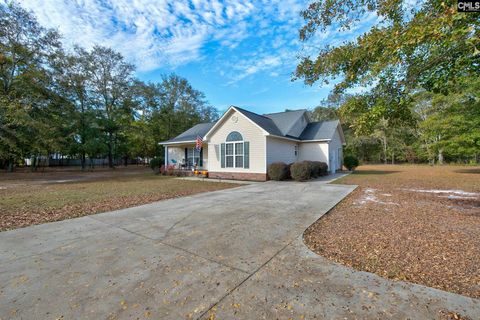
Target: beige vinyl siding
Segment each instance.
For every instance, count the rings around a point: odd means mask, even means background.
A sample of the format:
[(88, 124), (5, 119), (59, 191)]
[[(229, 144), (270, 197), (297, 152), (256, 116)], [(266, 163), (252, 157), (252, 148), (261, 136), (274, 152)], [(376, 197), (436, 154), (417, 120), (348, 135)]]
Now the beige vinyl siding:
[(296, 162), (298, 157), (295, 154), (295, 146), (298, 146), (297, 142), (284, 139), (280, 139), (272, 137), (267, 137), (267, 165), (276, 162), (283, 162), (287, 164), (291, 163)]
[(204, 143), (203, 146), (203, 154), (202, 152), (203, 158), (202, 169), (207, 169), (208, 167), (208, 144)]
[(299, 161), (303, 161), (307, 160), (314, 161), (320, 161), (324, 162), (328, 164), (329, 145), (328, 142), (302, 142), (299, 146)]
[[(266, 149), (265, 151), (266, 138), (262, 129), (252, 122), (242, 114), (232, 109), (228, 114), (226, 114), (213, 132), (209, 134), (208, 141), (208, 170), (214, 172), (232, 172), (255, 173), (266, 173)], [(249, 142), (249, 169), (239, 168), (221, 168), (220, 155), (220, 144), (225, 142), (228, 134), (233, 131), (238, 131), (242, 136), (244, 140)], [(232, 119), (233, 116), (237, 117), (237, 121), (235, 123)]]

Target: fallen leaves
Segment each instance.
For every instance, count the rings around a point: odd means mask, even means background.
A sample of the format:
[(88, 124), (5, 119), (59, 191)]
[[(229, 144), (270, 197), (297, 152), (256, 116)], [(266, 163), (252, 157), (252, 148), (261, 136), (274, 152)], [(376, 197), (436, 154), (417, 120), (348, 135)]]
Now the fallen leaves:
[[(305, 243), (315, 252), (330, 259), (361, 270), (375, 273), (387, 278), (408, 281), (480, 299), (480, 225), (480, 197), (480, 178), (479, 169), (449, 166), (441, 167), (417, 166), (380, 166), (362, 166), (357, 173), (338, 181), (342, 184), (358, 184), (359, 188), (327, 214), (310, 227), (304, 234)], [(444, 197), (453, 193), (474, 198)]]
[[(0, 231), (8, 230), (47, 222), (58, 221), (103, 212), (116, 210), (167, 199), (192, 195), (198, 193), (223, 189), (233, 187), (237, 185), (225, 183), (181, 180), (169, 177), (157, 176), (149, 172), (133, 170), (133, 174), (125, 169), (113, 172), (109, 175), (102, 171), (96, 176), (91, 172), (85, 173), (89, 178), (89, 182), (79, 177), (73, 182), (65, 183), (45, 183), (45, 179), (56, 181), (64, 176), (62, 172), (55, 173), (49, 172), (40, 183), (25, 178), (25, 183), (21, 183), (21, 177), (30, 177), (24, 174), (0, 191)], [(7, 179), (2, 183), (10, 183)], [(77, 176), (83, 173), (76, 172)], [(118, 172), (118, 176), (113, 175)]]
[(440, 320), (471, 320), (470, 318), (466, 317), (463, 316), (455, 312), (446, 310), (442, 310), (440, 311), (439, 312)]

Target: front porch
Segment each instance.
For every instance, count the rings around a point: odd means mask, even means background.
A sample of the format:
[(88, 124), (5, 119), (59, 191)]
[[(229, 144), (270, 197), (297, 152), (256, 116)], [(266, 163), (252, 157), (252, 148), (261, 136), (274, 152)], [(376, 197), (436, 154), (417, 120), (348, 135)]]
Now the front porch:
[(175, 169), (193, 173), (194, 170), (207, 170), (208, 156), (208, 146), (206, 145), (203, 146), (200, 151), (195, 148), (195, 142), (190, 143), (181, 143), (165, 145), (165, 166), (174, 166)]

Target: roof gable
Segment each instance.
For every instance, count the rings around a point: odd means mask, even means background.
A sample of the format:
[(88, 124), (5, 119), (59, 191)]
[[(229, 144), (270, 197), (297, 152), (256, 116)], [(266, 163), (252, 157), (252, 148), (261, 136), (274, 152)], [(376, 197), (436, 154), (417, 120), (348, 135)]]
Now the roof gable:
[(269, 117), (257, 114), (238, 107), (234, 107), (237, 111), (241, 113), (252, 121), (264, 130), (273, 135), (283, 135), (281, 130), (277, 127), (276, 123), (270, 118)]
[(263, 116), (270, 118), (275, 124), (280, 131), (282, 136), (289, 136), (293, 137), (298, 138), (299, 134), (298, 135), (299, 129), (300, 129), (300, 133), (304, 128), (299, 128), (297, 127), (301, 121), (300, 121), (305, 115), (307, 111), (303, 109), (301, 110), (295, 110), (276, 113), (266, 114)]
[(338, 120), (331, 120), (333, 121), (328, 121), (312, 122), (308, 124), (300, 136), (300, 140), (329, 140), (333, 139), (335, 132), (340, 124)]

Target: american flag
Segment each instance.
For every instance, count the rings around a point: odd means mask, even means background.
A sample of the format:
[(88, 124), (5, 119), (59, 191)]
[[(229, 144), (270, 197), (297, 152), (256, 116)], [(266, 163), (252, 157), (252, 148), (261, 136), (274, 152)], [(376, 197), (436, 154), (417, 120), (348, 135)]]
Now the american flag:
[(199, 136), (197, 136), (196, 141), (196, 145), (195, 147), (197, 151), (200, 151), (202, 147), (203, 143), (203, 139)]

